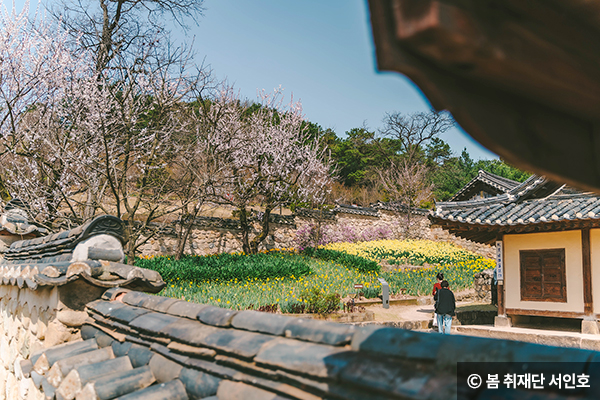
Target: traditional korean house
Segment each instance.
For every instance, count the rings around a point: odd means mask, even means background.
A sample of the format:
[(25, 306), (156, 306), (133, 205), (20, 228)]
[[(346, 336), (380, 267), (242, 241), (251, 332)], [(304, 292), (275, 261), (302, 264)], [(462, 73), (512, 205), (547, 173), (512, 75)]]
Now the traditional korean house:
[(479, 170), (478, 175), (469, 182), (450, 199), (450, 201), (456, 201), (475, 200), (473, 199), (492, 197), (501, 194), (507, 193), (519, 185), (519, 182), (508, 179), (483, 170)]
[(589, 333), (598, 333), (597, 319), (600, 314), (600, 195), (579, 192), (539, 176), (534, 175), (507, 193), (488, 198), (465, 201), (436, 203), (436, 211), (429, 216), (431, 221), (454, 234), (472, 241), (497, 246), (498, 302), (497, 325), (510, 324), (509, 316), (532, 316), (574, 318), (583, 320), (582, 331)]

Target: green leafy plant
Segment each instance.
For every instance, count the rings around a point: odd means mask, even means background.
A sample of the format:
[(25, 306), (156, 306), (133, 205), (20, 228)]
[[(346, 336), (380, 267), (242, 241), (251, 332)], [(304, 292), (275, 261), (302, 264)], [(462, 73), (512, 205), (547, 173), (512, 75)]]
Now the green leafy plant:
[(316, 287), (311, 287), (303, 292), (300, 297), (306, 304), (306, 313), (314, 313), (325, 314), (332, 313), (339, 310), (341, 307), (340, 303), (341, 299), (340, 295), (336, 293), (327, 293), (323, 292)]
[(381, 266), (377, 262), (358, 256), (335, 250), (331, 250), (320, 248), (308, 248), (303, 252), (308, 256), (327, 261), (333, 261), (344, 265), (347, 267), (356, 269), (360, 272), (378, 272), (381, 270)]
[(295, 301), (289, 301), (280, 303), (280, 308), (282, 313), (300, 314), (305, 312), (306, 307), (304, 303), (297, 301), (293, 300)]
[(372, 286), (370, 287), (364, 287), (364, 288), (360, 290), (360, 294), (364, 297), (368, 299), (377, 298), (380, 294), (381, 290), (381, 286)]
[(154, 270), (160, 273), (165, 281), (180, 280), (199, 282), (236, 279), (263, 279), (279, 277), (307, 275), (311, 272), (310, 268), (301, 256), (294, 254), (275, 252), (250, 255), (225, 253), (211, 256), (186, 256), (178, 261), (171, 257), (137, 258), (135, 265), (140, 267)]

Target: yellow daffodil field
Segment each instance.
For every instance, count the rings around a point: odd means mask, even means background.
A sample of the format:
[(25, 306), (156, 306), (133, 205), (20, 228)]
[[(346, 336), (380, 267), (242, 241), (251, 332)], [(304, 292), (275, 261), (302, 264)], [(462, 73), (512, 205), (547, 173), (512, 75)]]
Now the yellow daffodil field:
[[(162, 257), (155, 257), (139, 266), (160, 270), (167, 284), (160, 295), (236, 309), (259, 309), (263, 307), (278, 308), (286, 313), (291, 305), (304, 302), (302, 294), (311, 288), (316, 288), (324, 293), (336, 293), (343, 297), (354, 292), (354, 284), (360, 283), (364, 285), (364, 291), (376, 295), (381, 287), (377, 278), (383, 278), (389, 283), (392, 294), (404, 292), (409, 295), (430, 295), (437, 272), (443, 272), (452, 290), (461, 290), (473, 286), (473, 276), (480, 271), (495, 267), (495, 262), (448, 243), (428, 241), (383, 240), (370, 242), (348, 243), (338, 243), (327, 245), (325, 249), (350, 254), (378, 262), (386, 260), (388, 264), (404, 264), (421, 265), (428, 263), (426, 267), (413, 271), (394, 269), (390, 271), (372, 271), (360, 272), (357, 268), (332, 260), (327, 261), (291, 251), (270, 251), (260, 255), (224, 255), (200, 257), (193, 257), (191, 262), (202, 264), (211, 263), (214, 273), (210, 274), (199, 273), (197, 280), (193, 275), (193, 269), (180, 268), (176, 261)], [(152, 268), (153, 263), (160, 264), (162, 268)], [(289, 265), (291, 269), (286, 273), (284, 265)], [(239, 271), (253, 270), (247, 274)], [(164, 274), (172, 269), (173, 273)]]
[(431, 264), (439, 264), (446, 265), (475, 260), (481, 258), (479, 255), (460, 248), (448, 242), (438, 242), (427, 240), (379, 240), (375, 241), (352, 243), (332, 243), (322, 247), (326, 249), (341, 251), (378, 262), (385, 259), (391, 264), (401, 264), (422, 265), (426, 263)]

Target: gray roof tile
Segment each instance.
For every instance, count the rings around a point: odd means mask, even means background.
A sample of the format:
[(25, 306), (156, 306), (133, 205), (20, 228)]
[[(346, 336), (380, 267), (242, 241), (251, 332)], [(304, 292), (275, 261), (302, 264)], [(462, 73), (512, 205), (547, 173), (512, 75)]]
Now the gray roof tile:
[(325, 377), (336, 378), (340, 370), (344, 368), (351, 359), (356, 353), (340, 348), (280, 338), (267, 343), (259, 352), (255, 358), (255, 362), (273, 368), (279, 368), (302, 374), (325, 378)]
[(148, 364), (155, 378), (158, 383), (164, 383), (178, 378), (183, 368), (183, 366), (166, 358), (159, 354), (155, 354), (151, 359)]
[(225, 353), (237, 355), (237, 356), (248, 359), (254, 357), (265, 343), (275, 340), (273, 336), (250, 332), (239, 331), (229, 329), (231, 330), (220, 330), (205, 337), (202, 341), (203, 345)]
[(183, 368), (179, 375), (179, 380), (183, 383), (190, 398), (195, 399), (202, 399), (216, 394), (221, 379), (212, 375), (203, 372), (188, 368)]
[[(544, 230), (555, 229), (547, 224), (571, 221), (580, 221), (581, 223), (600, 222), (600, 215), (596, 215), (593, 210), (600, 210), (600, 196), (589, 193), (580, 193), (562, 194), (562, 190), (555, 190), (558, 185), (534, 175), (526, 181), (506, 194), (479, 200), (437, 203), (435, 212), (431, 213), (429, 219), (456, 234), (465, 238), (486, 243), (494, 240), (496, 235), (491, 232), (511, 233), (513, 228), (519, 228), (519, 232), (532, 231), (545, 224)], [(487, 236), (481, 236), (479, 229), (459, 229), (460, 226), (470, 226), (483, 228), (491, 234)]]
[(127, 352), (127, 356), (134, 368), (140, 367), (148, 364), (154, 355), (154, 353), (147, 347), (136, 344), (132, 344), (130, 348), (129, 348)]
[(348, 344), (352, 339), (353, 334), (356, 330), (355, 326), (315, 320), (303, 319), (292, 319), (285, 327), (285, 336), (291, 338), (337, 346)]
[(119, 371), (104, 376), (92, 383), (95, 392), (99, 399), (103, 400), (116, 398), (134, 392), (147, 387), (154, 383), (155, 379), (149, 366), (144, 366), (123, 372)]
[(196, 321), (193, 321), (185, 319), (181, 319), (181, 320), (167, 326), (162, 331), (164, 334), (178, 341), (192, 345), (202, 346), (204, 342), (204, 338), (216, 332), (220, 332), (221, 330), (217, 328), (201, 324)]
[(280, 315), (270, 313), (254, 311), (241, 311), (234, 316), (231, 323), (232, 327), (237, 329), (241, 329), (269, 334), (279, 336), (283, 336), (285, 326), (290, 323), (290, 319)]
[(180, 317), (173, 316), (166, 314), (155, 312), (150, 312), (141, 315), (129, 322), (129, 326), (141, 331), (147, 332), (156, 335), (162, 336), (162, 329), (168, 325), (180, 321)]
[(244, 398), (250, 400), (288, 400), (291, 398), (282, 396), (239, 382), (235, 382), (224, 380), (219, 385), (217, 396), (218, 400), (231, 400)]
[(351, 345), (354, 350), (359, 351), (364, 351), (373, 354), (378, 354), (414, 360), (435, 360), (437, 351), (441, 348), (442, 342), (437, 337), (423, 333), (406, 330), (399, 331), (395, 328), (370, 326), (358, 329), (353, 338)]
[(118, 398), (121, 400), (167, 400), (165, 399), (174, 400), (187, 400), (188, 398), (185, 388), (182, 382), (178, 380), (172, 381), (151, 386), (139, 391)]
[(177, 301), (170, 306), (166, 311), (168, 313), (172, 315), (189, 318), (195, 320), (197, 319), (197, 315), (205, 308), (210, 306), (203, 304), (192, 303), (184, 301)]
[(204, 308), (200, 310), (197, 316), (198, 320), (208, 325), (216, 326), (221, 327), (229, 327), (233, 318), (237, 313), (237, 311), (222, 308), (213, 306), (209, 306)]

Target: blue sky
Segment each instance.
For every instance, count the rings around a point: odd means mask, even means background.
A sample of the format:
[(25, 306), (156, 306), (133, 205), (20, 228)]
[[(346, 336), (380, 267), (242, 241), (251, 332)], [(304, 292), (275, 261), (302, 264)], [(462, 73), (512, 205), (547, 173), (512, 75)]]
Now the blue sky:
[[(366, 0), (306, 0), (302, 1), (282, 0), (204, 0), (205, 12), (196, 25), (190, 22), (188, 32), (184, 35), (179, 28), (172, 27), (173, 36), (188, 41), (193, 41), (198, 63), (203, 62), (211, 66), (216, 77), (226, 79), (238, 89), (243, 97), (255, 100), (258, 90), (265, 89), (269, 91), (281, 85), (287, 95), (301, 101), (306, 118), (326, 128), (331, 128), (340, 136), (352, 128), (364, 125), (373, 130), (379, 128), (386, 112), (399, 111), (405, 113), (427, 111), (430, 107), (426, 99), (412, 82), (400, 74), (377, 72)], [(444, 134), (442, 138), (450, 144), (454, 152), (459, 154), (465, 146), (473, 158), (496, 158), (494, 154), (482, 147), (458, 128)], [(18, 0), (17, 8), (22, 7), (24, 0)]]
[[(306, 117), (326, 128), (331, 128), (339, 135), (364, 123), (371, 129), (380, 128), (385, 112), (399, 111), (406, 113), (429, 110), (430, 105), (417, 87), (405, 77), (397, 73), (377, 72), (366, 0), (306, 0), (302, 1), (280, 0), (205, 0), (205, 11), (197, 26), (191, 27), (189, 36), (195, 35), (195, 45), (200, 61), (203, 57), (219, 78), (226, 78), (238, 88), (245, 97), (254, 98), (259, 89), (270, 90), (281, 85), (287, 94), (301, 100)], [(494, 154), (482, 147), (458, 128), (442, 135), (456, 153), (460, 153), (465, 146), (473, 158), (496, 158)]]

